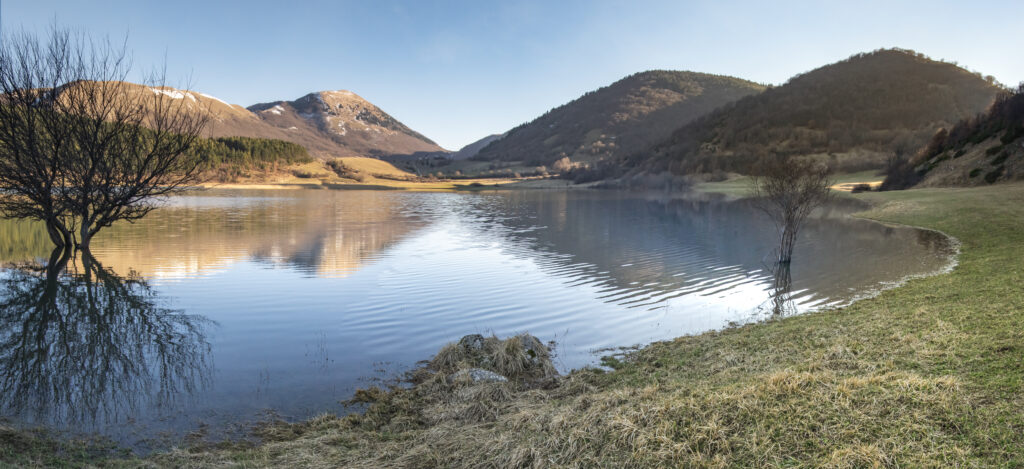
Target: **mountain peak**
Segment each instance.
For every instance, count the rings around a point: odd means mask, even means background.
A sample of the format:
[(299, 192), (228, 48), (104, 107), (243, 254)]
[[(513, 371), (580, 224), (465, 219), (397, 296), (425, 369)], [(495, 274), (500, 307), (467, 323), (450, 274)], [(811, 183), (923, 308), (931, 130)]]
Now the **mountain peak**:
[[(376, 106), (355, 93), (347, 90), (314, 91), (292, 101), (279, 101), (252, 105), (248, 109), (272, 125), (296, 133), (306, 132), (322, 135), (344, 145), (353, 153), (363, 156), (411, 155), (420, 152), (445, 151), (432, 141), (412, 130)], [(349, 156), (339, 154), (333, 156)]]

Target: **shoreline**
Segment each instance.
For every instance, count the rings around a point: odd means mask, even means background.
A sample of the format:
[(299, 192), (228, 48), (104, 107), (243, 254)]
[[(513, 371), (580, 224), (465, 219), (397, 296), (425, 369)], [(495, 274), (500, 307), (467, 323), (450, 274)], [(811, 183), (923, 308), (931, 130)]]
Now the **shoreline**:
[(429, 181), (402, 181), (387, 179), (375, 179), (365, 182), (359, 182), (352, 180), (290, 180), (278, 182), (208, 182), (197, 185), (198, 189), (217, 189), (240, 190), (250, 189), (265, 190), (294, 190), (303, 189), (326, 190), (389, 190), (419, 192), (436, 192), (440, 191), (455, 192), (504, 190), (574, 190), (590, 188), (593, 184), (574, 185), (571, 181), (551, 178), (521, 178), (519, 179), (464, 179)]
[[(241, 448), (194, 448), (153, 455), (149, 461), (158, 465), (212, 465), (244, 460), (256, 466), (296, 463), (295, 454), (315, 448), (326, 452), (321, 464), (386, 465), (398, 462), (464, 467), (484, 464), (491, 444), (513, 445), (521, 424), (539, 433), (525, 440), (552, 461), (588, 460), (613, 465), (639, 449), (652, 466), (670, 461), (650, 444), (616, 440), (617, 427), (595, 420), (586, 409), (574, 410), (575, 403), (587, 401), (604, 409), (605, 418), (631, 423), (640, 436), (651, 434), (665, 418), (646, 420), (630, 411), (639, 405), (665, 412), (682, 412), (700, 426), (686, 426), (688, 438), (665, 440), (675, 445), (702, 438), (700, 429), (713, 415), (732, 416), (731, 431), (712, 438), (720, 444), (696, 455), (703, 457), (725, 456), (732, 465), (776, 465), (764, 460), (748, 459), (758, 453), (741, 437), (762, 426), (795, 430), (793, 438), (780, 433), (773, 438), (809, 447), (776, 444), (769, 452), (804, 464), (896, 462), (911, 465), (945, 462), (1006, 463), (1016, 461), (1008, 453), (980, 451), (984, 444), (973, 437), (987, 436), (991, 428), (1013, 448), (1024, 441), (991, 418), (1021, 408), (1019, 403), (984, 398), (987, 381), (971, 385), (977, 366), (966, 366), (967, 375), (955, 372), (945, 360), (950, 346), (960, 354), (976, 353), (959, 336), (942, 304), (975, 318), (979, 310), (999, 310), (1022, 316), (1020, 294), (990, 298), (995, 303), (1011, 301), (1017, 308), (981, 303), (964, 308), (960, 291), (990, 284), (1003, 285), (1002, 276), (1019, 277), (1020, 267), (1004, 269), (991, 265), (1013, 260), (985, 254), (992, 249), (1011, 249), (1022, 235), (1014, 230), (1024, 209), (1007, 209), (1016, 220), (986, 218), (1006, 196), (1024, 200), (1024, 185), (1006, 184), (977, 189), (930, 189), (856, 196), (872, 205), (852, 216), (885, 224), (897, 224), (941, 233), (955, 244), (948, 269), (909, 279), (847, 305), (651, 343), (621, 361), (610, 362), (615, 371), (574, 370), (542, 401), (533, 391), (513, 395), (498, 405), (495, 420), (474, 423), (442, 422), (424, 427), (391, 427), (399, 416), (417, 412), (415, 402), (399, 405), (388, 398), (379, 400), (359, 416), (325, 416), (297, 423), (270, 424), (263, 444)], [(946, 418), (956, 418), (979, 391), (991, 408), (975, 408), (948, 438), (927, 446), (888, 430), (943, 424)], [(548, 426), (558, 417), (580, 428), (599, 428), (610, 437), (566, 452), (551, 444), (571, 437), (571, 430)], [(824, 421), (845, 429), (856, 438), (816, 441), (806, 430)], [(877, 415), (841, 405), (835, 396), (881, 412), (895, 400), (911, 414)], [(747, 415), (729, 399), (731, 395), (764, 412)], [(713, 459), (687, 459), (684, 454), (669, 460), (707, 466)], [(441, 443), (422, 438), (443, 430), (453, 441)], [(538, 427), (516, 418), (522, 412), (549, 424)], [(321, 443), (324, 438), (352, 441), (342, 449)], [(381, 449), (396, 455), (416, 455), (409, 459), (379, 459)], [(366, 423), (385, 410), (396, 413), (384, 420)], [(380, 431), (398, 432), (399, 440), (381, 439)], [(879, 446), (855, 444), (869, 438), (889, 443)], [(975, 443), (975, 451), (956, 443), (965, 439)], [(694, 399), (704, 403), (692, 409), (684, 403)], [(993, 221), (1012, 226), (992, 230)], [(1007, 370), (1019, 379), (1022, 371), (1012, 367)], [(1007, 331), (995, 327), (990, 333), (998, 335)], [(992, 237), (1003, 242), (977, 242)], [(845, 414), (843, 422), (831, 420)], [(624, 401), (614, 396), (632, 396)]]

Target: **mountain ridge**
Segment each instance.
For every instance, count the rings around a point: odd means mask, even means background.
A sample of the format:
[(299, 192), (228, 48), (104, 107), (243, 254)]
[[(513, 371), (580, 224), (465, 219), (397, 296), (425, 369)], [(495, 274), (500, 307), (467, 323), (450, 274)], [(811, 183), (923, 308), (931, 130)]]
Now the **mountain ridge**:
[[(424, 152), (442, 152), (446, 151), (430, 139), (411, 129), (370, 102), (350, 91), (325, 91), (309, 93), (293, 101), (277, 101), (244, 107), (195, 90), (182, 89), (166, 86), (151, 86), (128, 82), (118, 82), (126, 86), (121, 90), (126, 99), (148, 98), (161, 95), (174, 100), (184, 100), (186, 111), (210, 113), (210, 120), (203, 135), (211, 138), (230, 137), (243, 137), (281, 140), (302, 145), (313, 156), (323, 160), (346, 156), (363, 156), (380, 157), (412, 155)], [(64, 86), (82, 86), (81, 82)], [(141, 104), (156, 100), (138, 100)]]
[(850, 170), (881, 169), (888, 155), (900, 148), (915, 148), (926, 142), (937, 129), (983, 111), (1001, 89), (993, 82), (953, 64), (934, 60), (911, 50), (893, 48), (864, 53), (796, 75), (781, 86), (771, 87), (763, 93), (743, 98), (705, 115), (678, 129), (666, 140), (626, 159), (623, 166), (654, 172), (667, 170), (677, 174), (723, 171), (745, 172), (760, 155), (776, 153), (834, 156), (836, 164)]
[(313, 92), (291, 101), (275, 101), (255, 104), (246, 108), (268, 124), (278, 128), (315, 134), (343, 146), (348, 151), (359, 156), (385, 157), (395, 155), (409, 155), (421, 152), (436, 152), (445, 150), (428, 138), (408, 127), (360, 96), (347, 90)]
[(630, 75), (559, 106), (530, 121), (509, 130), (503, 138), (495, 140), (480, 150), (474, 160), (525, 161), (529, 164), (550, 165), (564, 156), (576, 161), (591, 161), (620, 156), (645, 147), (667, 136), (679, 126), (726, 103), (763, 90), (764, 86), (740, 78), (687, 71), (651, 70)]

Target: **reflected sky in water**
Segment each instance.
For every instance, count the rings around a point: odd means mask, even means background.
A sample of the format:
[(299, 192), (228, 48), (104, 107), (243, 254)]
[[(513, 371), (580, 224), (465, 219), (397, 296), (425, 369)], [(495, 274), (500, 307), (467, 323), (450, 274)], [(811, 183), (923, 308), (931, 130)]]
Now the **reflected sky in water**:
[[(1, 256), (8, 267), (0, 276), (5, 325), (1, 353), (6, 415), (22, 421), (46, 422), (58, 428), (104, 432), (129, 445), (163, 432), (177, 434), (207, 422), (216, 428), (255, 418), (268, 408), (296, 420), (326, 411), (344, 412), (338, 401), (433, 354), (441, 345), (470, 333), (512, 334), (525, 331), (557, 344), (556, 363), (562, 371), (596, 362), (595, 350), (646, 343), (768, 317), (772, 309), (774, 226), (747, 202), (588, 191), (540, 191), (461, 194), (306, 190), (286, 191), (212, 191), (175, 198), (140, 222), (109, 227), (94, 240), (94, 255), (116, 282), (82, 287), (82, 276), (64, 275), (53, 301), (59, 324), (40, 316), (24, 298), (46, 291), (46, 276), (12, 264), (38, 263), (48, 255), (44, 231), (30, 225), (0, 221)], [(932, 232), (890, 227), (846, 217), (859, 207), (837, 203), (813, 218), (803, 230), (792, 267), (786, 310), (796, 312), (839, 303), (909, 275), (935, 271), (949, 262), (944, 238)], [(110, 388), (86, 398), (88, 389), (67, 384), (96, 382), (95, 376), (61, 376), (54, 362), (61, 353), (69, 357), (63, 363), (132, 358), (137, 364), (109, 377), (131, 393)], [(108, 298), (96, 308), (113, 308), (109, 326), (82, 312), (80, 295), (104, 287)], [(18, 362), (39, 353), (38, 337), (62, 337), (71, 349), (50, 352), (32, 368)], [(131, 337), (116, 341), (109, 333), (103, 347), (87, 346), (92, 329), (123, 330)], [(64, 402), (90, 401), (96, 418), (74, 414)], [(79, 396), (51, 396), (71, 386)], [(7, 389), (15, 389), (27, 406), (16, 403)], [(160, 341), (173, 336), (173, 348)]]

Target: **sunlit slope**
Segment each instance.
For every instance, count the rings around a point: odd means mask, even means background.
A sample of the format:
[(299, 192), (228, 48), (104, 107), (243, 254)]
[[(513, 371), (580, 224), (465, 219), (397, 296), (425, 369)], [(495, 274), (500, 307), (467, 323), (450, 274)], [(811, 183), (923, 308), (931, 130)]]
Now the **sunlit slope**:
[[(409, 128), (370, 102), (350, 91), (326, 91), (310, 93), (293, 101), (279, 101), (251, 106), (246, 108), (198, 91), (168, 87), (154, 87), (124, 82), (103, 82), (117, 84), (119, 96), (155, 106), (157, 97), (183, 106), (187, 111), (206, 114), (210, 119), (204, 133), (208, 137), (226, 137), (235, 136), (286, 140), (303, 146), (315, 157), (323, 159), (345, 156), (366, 156), (379, 157), (421, 154), (446, 151), (429, 139)], [(93, 86), (91, 82), (78, 82), (67, 87)]]

